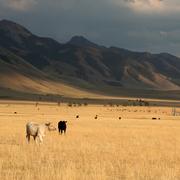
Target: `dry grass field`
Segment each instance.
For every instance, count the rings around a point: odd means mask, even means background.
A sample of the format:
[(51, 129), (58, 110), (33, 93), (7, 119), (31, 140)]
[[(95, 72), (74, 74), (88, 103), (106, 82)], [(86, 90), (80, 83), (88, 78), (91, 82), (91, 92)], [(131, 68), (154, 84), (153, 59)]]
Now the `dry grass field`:
[[(69, 107), (65, 104), (59, 106), (54, 103), (42, 103), (35, 107), (35, 102), (17, 102), (5, 101), (0, 103), (0, 179), (3, 180), (50, 180), (125, 180), (180, 180), (180, 116), (175, 117), (171, 116), (172, 107), (107, 107), (95, 105), (76, 107)], [(57, 126), (57, 122), (62, 119), (68, 121), (67, 135), (59, 135), (57, 131), (47, 132), (43, 144), (37, 145), (33, 140), (28, 144), (25, 137), (25, 126), (28, 121), (43, 122), (50, 121)], [(152, 117), (160, 118), (160, 120), (152, 120)], [(95, 115), (98, 115), (98, 119), (94, 119)], [(80, 116), (76, 120), (76, 115)]]

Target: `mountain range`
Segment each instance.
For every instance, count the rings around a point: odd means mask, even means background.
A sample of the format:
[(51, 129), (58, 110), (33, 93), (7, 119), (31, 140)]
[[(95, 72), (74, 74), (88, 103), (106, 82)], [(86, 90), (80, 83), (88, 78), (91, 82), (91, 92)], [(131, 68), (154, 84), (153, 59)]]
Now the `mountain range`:
[(79, 96), (94, 94), (110, 94), (123, 95), (123, 92), (127, 93), (128, 89), (132, 97), (134, 92), (159, 92), (163, 91), (180, 92), (180, 58), (167, 53), (153, 54), (146, 52), (135, 52), (120, 48), (114, 47), (105, 47), (92, 42), (81, 36), (73, 36), (70, 41), (66, 43), (61, 43), (51, 38), (40, 37), (33, 34), (28, 30), (22, 26), (14, 22), (6, 20), (0, 20), (0, 89), (8, 89), (20, 92), (47, 94), (56, 94), (68, 96), (75, 96), (79, 94)]

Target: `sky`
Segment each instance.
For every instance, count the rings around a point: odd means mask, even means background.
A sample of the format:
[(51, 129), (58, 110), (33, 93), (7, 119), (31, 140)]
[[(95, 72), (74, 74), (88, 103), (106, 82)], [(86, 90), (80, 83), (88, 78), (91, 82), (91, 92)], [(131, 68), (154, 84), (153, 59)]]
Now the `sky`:
[(62, 43), (67, 42), (72, 36), (81, 35), (94, 42), (108, 47), (113, 46), (124, 48), (136, 51), (146, 51), (156, 53), (165, 52), (180, 56), (180, 0), (0, 0), (0, 19), (6, 19), (14, 21), (24, 26), (37, 35), (51, 37)]

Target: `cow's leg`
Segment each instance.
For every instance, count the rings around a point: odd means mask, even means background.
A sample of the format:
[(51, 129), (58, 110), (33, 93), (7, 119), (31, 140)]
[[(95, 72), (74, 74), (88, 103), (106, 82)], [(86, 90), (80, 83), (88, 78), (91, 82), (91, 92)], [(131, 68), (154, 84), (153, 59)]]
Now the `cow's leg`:
[(28, 141), (29, 144), (30, 141), (30, 135), (27, 134), (26, 137)]
[(34, 135), (34, 140), (36, 144), (38, 144), (38, 140), (37, 136), (38, 138), (37, 134), (35, 137)]
[(44, 142), (43, 141), (43, 138), (40, 134), (39, 137), (40, 143)]
[(64, 134), (66, 134), (66, 129), (64, 129)]
[(62, 135), (63, 131), (61, 128), (61, 133)]
[(34, 135), (36, 136), (33, 136), (35, 143), (36, 141), (36, 137), (38, 136)]

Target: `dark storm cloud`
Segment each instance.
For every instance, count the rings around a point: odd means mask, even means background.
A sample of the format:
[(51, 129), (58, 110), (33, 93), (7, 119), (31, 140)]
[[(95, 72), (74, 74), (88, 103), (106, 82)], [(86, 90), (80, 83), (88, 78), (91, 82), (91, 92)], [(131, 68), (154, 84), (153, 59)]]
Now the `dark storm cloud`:
[(25, 26), (34, 33), (45, 36), (50, 36), (62, 42), (68, 41), (70, 37), (74, 35), (83, 35), (95, 42), (108, 46), (117, 46), (134, 50), (158, 52), (166, 51), (175, 54), (180, 55), (179, 49), (180, 47), (180, 26), (178, 22), (180, 14), (180, 2), (177, 0), (168, 0), (164, 1), (154, 0), (50, 0), (0, 0), (0, 13), (1, 19), (11, 19)]

